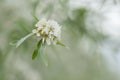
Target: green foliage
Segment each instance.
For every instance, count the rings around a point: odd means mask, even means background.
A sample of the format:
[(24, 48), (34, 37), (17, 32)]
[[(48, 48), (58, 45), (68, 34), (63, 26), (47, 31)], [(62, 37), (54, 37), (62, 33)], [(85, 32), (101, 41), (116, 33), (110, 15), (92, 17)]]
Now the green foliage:
[(65, 47), (65, 45), (59, 41), (58, 40), (57, 45), (59, 45)]
[(37, 45), (37, 49), (34, 50), (32, 57), (33, 61), (38, 55), (39, 54), (43, 54), (41, 53), (40, 53), (42, 46), (42, 40), (40, 40)]
[(37, 44), (37, 49), (34, 50), (32, 57), (33, 60), (37, 58), (36, 57), (39, 55), (40, 56), (40, 60), (42, 60), (46, 67), (47, 65), (48, 67), (48, 60), (46, 54), (45, 55), (44, 51), (46, 44), (42, 42), (42, 38)]
[(33, 53), (32, 57), (33, 61), (38, 55), (38, 49), (35, 49)]
[(35, 34), (33, 33), (31, 33), (26, 36), (22, 38), (16, 43), (16, 47), (19, 47), (25, 40)]
[(18, 41), (19, 40), (15, 40), (9, 43), (9, 44), (13, 46), (16, 46), (16, 44)]
[(35, 22), (38, 22), (40, 20), (34, 15), (33, 15)]
[(46, 67), (50, 66), (48, 64), (48, 58), (46, 54), (44, 53), (40, 53), (40, 57), (43, 62), (43, 65), (44, 63)]

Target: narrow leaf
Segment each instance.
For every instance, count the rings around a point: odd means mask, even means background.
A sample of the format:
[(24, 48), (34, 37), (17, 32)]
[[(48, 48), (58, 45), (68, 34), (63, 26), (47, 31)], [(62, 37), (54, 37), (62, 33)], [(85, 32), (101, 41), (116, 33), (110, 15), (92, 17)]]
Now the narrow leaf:
[(65, 47), (65, 45), (59, 41), (55, 44), (60, 45)]
[(37, 45), (37, 49), (35, 50), (34, 51), (32, 57), (33, 60), (37, 57), (39, 52), (40, 52), (42, 44), (42, 40), (40, 40)]
[(32, 57), (33, 61), (38, 55), (38, 49), (34, 50)]
[(38, 42), (37, 47), (39, 48), (42, 44), (42, 39)]
[(28, 38), (34, 34), (35, 33), (31, 33), (26, 36), (22, 38), (16, 43), (16, 47), (18, 47)]
[(15, 40), (9, 43), (9, 44), (13, 46), (16, 45), (16, 44), (18, 40)]
[(41, 58), (41, 62), (42, 60), (43, 62), (47, 68), (48, 65), (48, 61), (47, 56), (45, 53), (44, 55), (44, 51), (46, 47), (45, 43), (44, 42), (41, 46), (39, 54)]
[(39, 20), (33, 13), (32, 15), (35, 21), (39, 21)]
[(36, 21), (39, 21), (39, 19), (35, 16), (33, 16)]
[(46, 54), (42, 54), (41, 57), (46, 67), (47, 65), (48, 67), (48, 59)]

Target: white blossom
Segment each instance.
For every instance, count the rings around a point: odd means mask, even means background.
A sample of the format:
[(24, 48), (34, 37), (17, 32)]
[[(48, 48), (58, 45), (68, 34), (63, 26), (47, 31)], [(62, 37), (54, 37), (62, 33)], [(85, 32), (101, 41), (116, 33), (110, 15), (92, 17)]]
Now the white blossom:
[(61, 38), (61, 27), (56, 21), (52, 20), (41, 19), (40, 22), (39, 20), (35, 26), (38, 27), (32, 31), (32, 32), (36, 34), (36, 36), (41, 38), (43, 41), (44, 42), (46, 42), (49, 46), (51, 43), (56, 44), (58, 40), (59, 42)]

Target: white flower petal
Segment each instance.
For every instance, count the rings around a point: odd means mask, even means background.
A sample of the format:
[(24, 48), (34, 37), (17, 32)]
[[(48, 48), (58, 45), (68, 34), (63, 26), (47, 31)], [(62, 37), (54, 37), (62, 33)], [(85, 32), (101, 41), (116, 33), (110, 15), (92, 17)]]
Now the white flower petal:
[(47, 44), (50, 45), (51, 44), (50, 39), (46, 39)]
[(35, 34), (39, 37), (41, 35), (38, 33)]
[(51, 43), (56, 44), (57, 40), (60, 40), (61, 36), (61, 27), (56, 21), (52, 20), (48, 20), (48, 21), (45, 19), (41, 19), (35, 26), (38, 28), (34, 30), (31, 32), (36, 33), (37, 36), (41, 36), (42, 39), (44, 43), (45, 40), (49, 46)]
[(37, 33), (37, 30), (35, 29), (32, 30), (33, 33)]

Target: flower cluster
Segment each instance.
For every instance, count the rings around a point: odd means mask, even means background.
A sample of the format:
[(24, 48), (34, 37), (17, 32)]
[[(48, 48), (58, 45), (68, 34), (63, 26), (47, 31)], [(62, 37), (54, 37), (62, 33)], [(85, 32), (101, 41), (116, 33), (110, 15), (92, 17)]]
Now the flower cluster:
[[(33, 33), (30, 33), (24, 37), (22, 38), (18, 41), (17, 42), (15, 45), (17, 46), (15, 47), (19, 47), (25, 40), (34, 35), (35, 35), (40, 38), (40, 39), (37, 44), (37, 47), (34, 51), (32, 57), (32, 59), (34, 59), (39, 55), (37, 54), (42, 54), (46, 46), (46, 44), (50, 45), (51, 44), (55, 44), (60, 45), (66, 47), (62, 42), (61, 44), (61, 27), (56, 21), (52, 20), (41, 19), (40, 21), (39, 19), (36, 25), (35, 24), (36, 28), (37, 29), (33, 29), (32, 32)], [(44, 53), (43, 55), (41, 55), (43, 58)]]
[(61, 27), (56, 21), (52, 20), (40, 19), (42, 20), (38, 21), (38, 23), (34, 26), (38, 27), (32, 31), (32, 32), (36, 34), (36, 36), (41, 38), (43, 43), (45, 42), (49, 45), (53, 43), (54, 44), (56, 44), (59, 40), (60, 42), (61, 36)]

